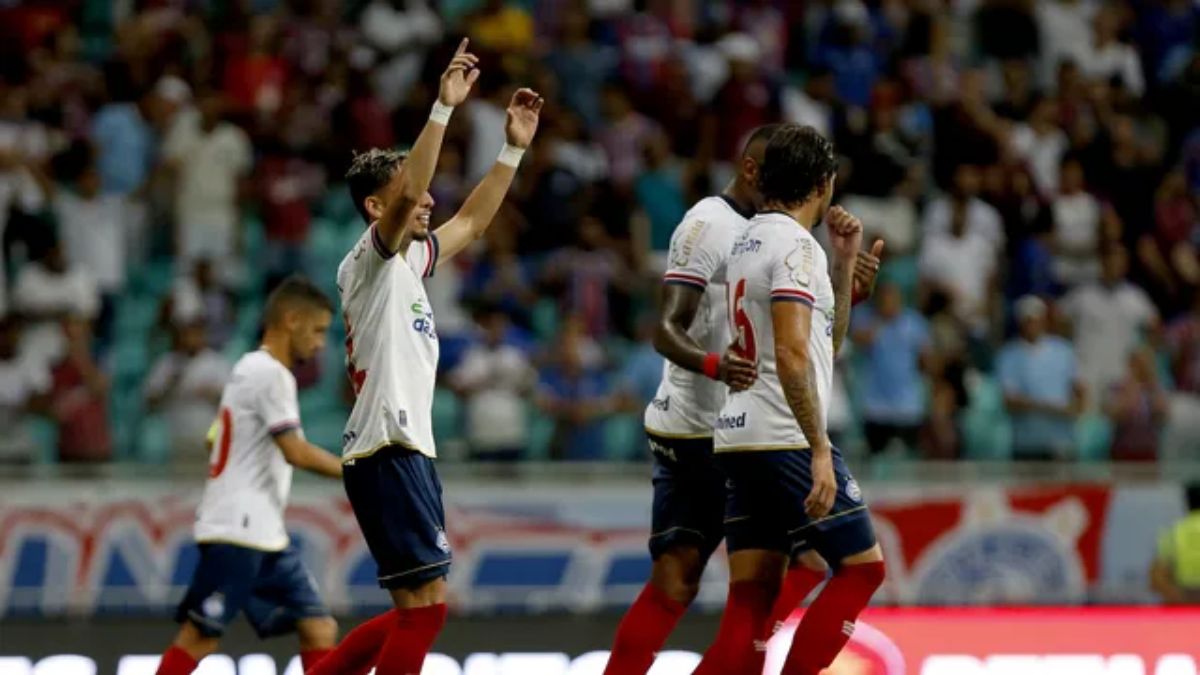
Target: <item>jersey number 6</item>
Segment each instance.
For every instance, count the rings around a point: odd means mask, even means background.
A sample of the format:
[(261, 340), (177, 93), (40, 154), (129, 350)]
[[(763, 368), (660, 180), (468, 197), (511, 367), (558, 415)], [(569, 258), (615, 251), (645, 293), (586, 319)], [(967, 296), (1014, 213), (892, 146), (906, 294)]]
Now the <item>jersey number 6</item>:
[(733, 334), (735, 338), (734, 343), (734, 350), (736, 355), (752, 362), (757, 361), (757, 349), (754, 328), (742, 305), (746, 290), (746, 279), (740, 279), (734, 287), (734, 294), (729, 303)]

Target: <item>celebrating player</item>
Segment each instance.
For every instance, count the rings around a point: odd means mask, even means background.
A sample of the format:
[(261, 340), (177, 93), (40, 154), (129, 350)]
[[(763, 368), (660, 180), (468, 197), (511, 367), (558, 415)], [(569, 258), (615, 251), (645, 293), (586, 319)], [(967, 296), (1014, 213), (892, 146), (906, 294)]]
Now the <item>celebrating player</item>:
[[(730, 564), (730, 592), (718, 636), (695, 673), (730, 675), (752, 673), (760, 659), (786, 563), (797, 552), (814, 551), (833, 568), (833, 576), (804, 615), (783, 670), (783, 675), (817, 675), (830, 664), (848, 640), (857, 617), (884, 579), (884, 563), (861, 491), (826, 434), (834, 356), (844, 340), (849, 320), (854, 270), (862, 237), (862, 223), (841, 208), (829, 209), (837, 166), (830, 143), (812, 128), (786, 124), (770, 138), (759, 177), (765, 210), (755, 217), (734, 244), (726, 273), (731, 297), (730, 315), (738, 355), (758, 365), (759, 378), (747, 391), (729, 395), (717, 418), (714, 445), (718, 464), (729, 480), (725, 532)], [(832, 266), (811, 231), (824, 219), (830, 227)]]
[(289, 277), (267, 299), (262, 347), (240, 358), (221, 397), (219, 415), (210, 432), (211, 456), (208, 478), (197, 514), (194, 537), (200, 546), (200, 560), (177, 614), (182, 626), (171, 647), (163, 654), (158, 675), (185, 675), (194, 671), (201, 659), (214, 652), (227, 625), (242, 611), (261, 638), (297, 631), (304, 667), (314, 664), (335, 645), (338, 626), (320, 600), (313, 578), (290, 543), (283, 519), (294, 466), (332, 477), (342, 476), (342, 465), (336, 456), (306, 442), (300, 426), (296, 381), (290, 370), (295, 362), (309, 359), (322, 352), (332, 315), (332, 303), (320, 290), (303, 278)]
[[(704, 567), (723, 537), (725, 479), (713, 459), (713, 430), (716, 414), (724, 402), (726, 386), (738, 392), (752, 385), (756, 376), (755, 365), (729, 349), (725, 276), (727, 260), (733, 244), (762, 200), (756, 184), (765, 146), (778, 125), (767, 125), (756, 130), (748, 139), (739, 164), (739, 173), (721, 195), (703, 199), (690, 209), (672, 236), (663, 289), (663, 308), (654, 346), (667, 358), (659, 390), (645, 411), (645, 426), (654, 461), (653, 517), (650, 550), (653, 560), (651, 577), (619, 626), (605, 675), (645, 675), (658, 651), (696, 595)], [(818, 558), (791, 567), (777, 603), (778, 619), (784, 619), (825, 576), (824, 563)], [(856, 294), (869, 297), (879, 260), (865, 253), (855, 268)]]
[(345, 489), (378, 569), (379, 584), (390, 593), (396, 608), (357, 627), (312, 673), (366, 673), (374, 664), (379, 675), (417, 674), (446, 617), (446, 578), (451, 560), (441, 497), (441, 485), (432, 461), (435, 453), (431, 414), (439, 346), (434, 321), (422, 280), (433, 275), (437, 266), (482, 235), (503, 201), (521, 157), (536, 131), (543, 100), (530, 89), (517, 90), (509, 104), (505, 129), (507, 141), (497, 161), (452, 219), (432, 233), (428, 224), (434, 201), (427, 192), (452, 108), (465, 100), (479, 74), (477, 57), (467, 52), (464, 39), (441, 79), (439, 98), (409, 155), (377, 149), (357, 156), (347, 176), (353, 200), (369, 227), (338, 268), (338, 281), (346, 324), (347, 365), (357, 396), (344, 436)]

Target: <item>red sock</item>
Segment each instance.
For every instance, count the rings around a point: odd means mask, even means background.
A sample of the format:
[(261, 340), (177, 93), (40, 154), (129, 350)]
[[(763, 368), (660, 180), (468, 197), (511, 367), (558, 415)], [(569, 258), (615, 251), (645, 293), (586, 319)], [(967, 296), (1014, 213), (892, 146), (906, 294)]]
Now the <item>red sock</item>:
[(319, 662), (333, 651), (332, 649), (310, 649), (300, 651), (300, 656), (303, 669), (307, 673)]
[(672, 599), (654, 585), (647, 583), (620, 623), (609, 660), (603, 675), (644, 675), (652, 665), (656, 654), (661, 648), (683, 614), (686, 610), (686, 606)]
[(311, 664), (304, 660), (305, 675), (366, 675), (377, 661), (381, 648), (397, 618), (397, 610), (390, 610), (361, 624), (347, 634), (334, 650), (330, 651), (326, 657)]
[(173, 645), (165, 651), (161, 659), (156, 675), (189, 675), (198, 667), (198, 661), (181, 648)]
[(826, 577), (826, 572), (813, 570), (803, 565), (797, 565), (790, 568), (784, 578), (780, 592), (772, 611), (771, 617), (767, 627), (768, 631), (768, 637), (776, 632), (799, 605)]
[(831, 665), (852, 634), (855, 621), (885, 578), (884, 562), (871, 562), (862, 564), (847, 565), (833, 575), (830, 581), (807, 610), (796, 632), (781, 675), (819, 675), (822, 670)]
[(428, 652), (445, 622), (447, 610), (445, 603), (425, 607), (397, 610), (397, 619), (391, 629), (380, 653), (376, 668), (376, 675), (419, 675)]
[(765, 646), (762, 639), (777, 592), (776, 586), (756, 581), (742, 581), (731, 584), (726, 605), (715, 641), (708, 649), (693, 675), (741, 675), (751, 673), (754, 662), (762, 659), (756, 653)]

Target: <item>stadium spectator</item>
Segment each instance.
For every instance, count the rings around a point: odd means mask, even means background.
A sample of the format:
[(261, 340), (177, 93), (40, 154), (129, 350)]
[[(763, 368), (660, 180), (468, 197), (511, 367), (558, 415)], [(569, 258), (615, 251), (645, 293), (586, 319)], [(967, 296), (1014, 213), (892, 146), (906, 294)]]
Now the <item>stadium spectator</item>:
[(1156, 555), (1150, 573), (1150, 585), (1168, 605), (1193, 605), (1200, 600), (1200, 483), (1192, 483), (1185, 488), (1187, 514), (1167, 531), (1160, 533)]
[(1118, 40), (1120, 21), (1117, 7), (1106, 6), (1100, 9), (1093, 18), (1092, 33), (1089, 40), (1081, 44), (1081, 56), (1079, 64), (1088, 78), (1097, 81), (1106, 81), (1118, 80), (1127, 91), (1135, 96), (1141, 96), (1145, 89), (1142, 66), (1138, 53), (1132, 46)]
[(67, 354), (68, 342), (62, 330), (64, 320), (72, 316), (90, 321), (96, 318), (100, 309), (100, 298), (95, 282), (84, 270), (68, 265), (64, 252), (57, 241), (49, 244), (44, 252), (23, 267), (14, 285), (13, 296), (14, 309), (26, 320), (22, 343), (22, 351), (24, 355), (48, 366), (58, 361)]
[(129, 64), (114, 60), (105, 69), (105, 86), (109, 99), (96, 113), (92, 120), (90, 138), (97, 151), (97, 167), (100, 173), (103, 192), (128, 196), (143, 188), (151, 172), (155, 150), (155, 140), (153, 130), (144, 111), (147, 99), (137, 95)]
[(608, 156), (611, 178), (619, 187), (628, 188), (642, 169), (643, 159), (643, 149), (650, 138), (662, 133), (659, 125), (634, 109), (627, 93), (619, 87), (609, 83), (603, 90), (602, 108), (604, 123), (596, 136)]
[(1040, 31), (1042, 75), (1047, 82), (1051, 81), (1056, 70), (1062, 62), (1080, 63), (1085, 59), (1093, 34), (1091, 22), (1095, 12), (1096, 3), (1089, 0), (1047, 0), (1036, 4), (1036, 16)]
[(1026, 295), (1016, 303), (1014, 310), (1019, 327), (1019, 337), (1008, 343), (997, 357), (996, 371), (1004, 392), (1005, 402), (1012, 420), (1014, 458), (1020, 460), (1069, 460), (1074, 447), (1074, 423), (1084, 406), (1084, 388), (1079, 380), (1074, 349), (1065, 339), (1046, 334), (1047, 306), (1041, 299)]
[(201, 100), (198, 115), (191, 116), (191, 122), (173, 127), (173, 134), (164, 140), (163, 156), (174, 177), (174, 208), (176, 248), (185, 269), (197, 260), (207, 258), (220, 263), (223, 276), (235, 252), (240, 250), (242, 180), (251, 169), (253, 158), (249, 139), (241, 128), (225, 120), (227, 107), (224, 98), (217, 94), (210, 94)]
[(1128, 253), (1120, 245), (1112, 245), (1102, 257), (1102, 272), (1100, 280), (1087, 283), (1077, 287), (1061, 300), (1060, 309), (1072, 323), (1080, 377), (1087, 387), (1089, 399), (1100, 404), (1112, 384), (1128, 371), (1129, 356), (1143, 339), (1158, 326), (1158, 313), (1147, 293), (1127, 279), (1129, 268)]
[(108, 417), (108, 404), (110, 380), (93, 358), (93, 348), (90, 321), (77, 316), (69, 316), (62, 320), (62, 330), (66, 343), (64, 356), (51, 368), (50, 410), (58, 426), (58, 461), (63, 462), (100, 462), (112, 459), (113, 449)]
[(1172, 398), (1168, 425), (1163, 437), (1162, 457), (1173, 459), (1194, 459), (1194, 449), (1200, 446), (1200, 289), (1194, 289), (1191, 310), (1175, 319), (1170, 325), (1166, 334), (1167, 351), (1176, 390)]
[(958, 218), (962, 219), (963, 232), (965, 236), (987, 242), (997, 254), (1003, 250), (1006, 240), (1001, 217), (995, 208), (979, 197), (982, 187), (982, 171), (980, 165), (960, 164), (954, 170), (951, 192), (933, 200), (927, 207), (923, 219), (923, 232), (927, 235), (941, 235), (952, 230), (952, 221)]
[(262, 218), (266, 240), (265, 261), (266, 276), (265, 287), (273, 288), (283, 279), (294, 273), (308, 273), (305, 246), (313, 216), (313, 205), (325, 191), (325, 176), (321, 166), (307, 159), (299, 149), (289, 147), (282, 138), (265, 138), (260, 144), (261, 159), (254, 174), (259, 201), (262, 205)]
[(1166, 175), (1157, 190), (1154, 206), (1155, 227), (1152, 233), (1144, 235), (1137, 243), (1140, 262), (1149, 272), (1157, 284), (1171, 295), (1177, 295), (1182, 288), (1200, 286), (1200, 259), (1197, 255), (1196, 242), (1200, 241), (1200, 209), (1197, 205), (1196, 193), (1189, 189), (1183, 170), (1173, 170)]
[(506, 341), (509, 330), (508, 316), (497, 307), (485, 307), (476, 312), (479, 333), (478, 340), (468, 348), (461, 361), (449, 376), (450, 385), (465, 402), (465, 435), (473, 460), (511, 462), (523, 457), (529, 441), (528, 414), (526, 403), (536, 384), (537, 374), (523, 350)]
[[(525, 8), (499, 0), (484, 0), (482, 7), (475, 13), (466, 18), (465, 25), (466, 31), (480, 50), (509, 55), (527, 54), (532, 46), (534, 35), (534, 26), (532, 18)], [(505, 65), (511, 67), (515, 62), (506, 61)]]
[(766, 77), (760, 64), (762, 55), (760, 45), (747, 34), (733, 33), (723, 38), (718, 45), (727, 58), (729, 67), (729, 77), (716, 94), (710, 107), (715, 121), (709, 128), (716, 134), (716, 159), (723, 161), (733, 161), (737, 158), (749, 135), (756, 129), (779, 118), (780, 102), (778, 88)]
[(559, 289), (560, 306), (564, 315), (571, 314), (581, 319), (589, 335), (596, 337), (606, 337), (612, 325), (611, 302), (618, 286), (628, 283), (629, 277), (620, 258), (612, 249), (609, 237), (602, 223), (595, 216), (585, 216), (578, 226), (576, 245), (558, 251), (546, 264), (543, 282)]
[(895, 284), (885, 283), (878, 289), (872, 306), (859, 308), (853, 316), (852, 337), (865, 359), (865, 377), (860, 387), (866, 438), (872, 454), (881, 454), (896, 441), (906, 450), (915, 450), (919, 431), (927, 416), (926, 395), (922, 374), (923, 362), (931, 356), (929, 328), (924, 318), (916, 311), (905, 306), (900, 290)]
[(1097, 279), (1100, 275), (1099, 251), (1102, 238), (1101, 228), (1102, 206), (1096, 198), (1085, 190), (1083, 168), (1078, 158), (1068, 157), (1061, 164), (1059, 190), (1051, 205), (1054, 241), (1054, 272), (1059, 283), (1070, 287)]
[(149, 410), (163, 414), (170, 430), (172, 460), (183, 463), (196, 463), (206, 461), (207, 433), (216, 418), (222, 392), (231, 371), (231, 364), (219, 353), (211, 349), (207, 343), (206, 325), (202, 317), (195, 317), (191, 321), (175, 325), (172, 349), (161, 356), (150, 369), (144, 388), (144, 397)]
[(1067, 136), (1057, 124), (1058, 110), (1057, 102), (1051, 98), (1042, 98), (1034, 102), (1026, 123), (1016, 125), (1010, 137), (1013, 152), (1029, 166), (1039, 194), (1044, 198), (1051, 198), (1058, 193), (1062, 159), (1070, 145)]
[(590, 350), (587, 342), (579, 332), (561, 333), (554, 363), (542, 371), (536, 400), (539, 409), (554, 421), (554, 429), (550, 444), (551, 458), (559, 460), (602, 460), (606, 458), (605, 420), (614, 408), (615, 402), (608, 378), (597, 366), (588, 364), (596, 358), (588, 355)]
[(232, 333), (236, 316), (234, 295), (216, 279), (212, 264), (206, 260), (198, 260), (192, 267), (189, 274), (177, 277), (171, 292), (164, 300), (160, 318), (163, 326), (168, 328), (173, 324), (186, 324), (202, 319), (206, 325), (207, 345), (218, 349), (224, 346)]
[[(919, 270), (926, 298), (934, 292), (942, 293), (949, 300), (951, 312), (977, 335), (987, 331), (996, 280), (996, 244), (979, 231), (986, 229), (978, 222), (990, 222), (990, 214), (987, 221), (976, 220), (975, 234), (970, 231), (970, 202), (955, 200), (945, 202), (947, 225), (944, 230), (933, 229), (929, 224), (938, 222), (932, 216), (928, 216), (921, 250), (919, 256)], [(937, 204), (929, 206), (931, 211)]]
[[(10, 274), (9, 260), (12, 256), (15, 240), (26, 238), (27, 222), (32, 219), (28, 215), (40, 211), (45, 201), (45, 194), (36, 177), (37, 167), (16, 145), (17, 137), (8, 134), (0, 121), (0, 242), (4, 242), (0, 252), (0, 315), (6, 314), (11, 305), (8, 282)], [(10, 229), (12, 220), (16, 220), (16, 226)]]
[(51, 383), (48, 370), (35, 361), (22, 357), (19, 350), (20, 340), (20, 324), (14, 317), (0, 318), (0, 427), (5, 430), (0, 436), (0, 463), (27, 463), (37, 455), (36, 439), (30, 432), (30, 415), (44, 405), (44, 396), (48, 393)]
[(1113, 436), (1111, 448), (1111, 459), (1122, 461), (1153, 461), (1157, 459), (1160, 435), (1168, 413), (1168, 397), (1159, 380), (1153, 355), (1146, 347), (1131, 351), (1128, 356), (1126, 374), (1109, 388), (1103, 409), (1113, 423)]
[(560, 83), (571, 83), (562, 90), (562, 100), (565, 106), (583, 119), (589, 128), (597, 128), (602, 121), (600, 97), (603, 85), (616, 65), (614, 55), (610, 49), (589, 39), (588, 33), (590, 21), (586, 11), (577, 7), (564, 12), (560, 24), (558, 41), (547, 56), (545, 64), (555, 75)]

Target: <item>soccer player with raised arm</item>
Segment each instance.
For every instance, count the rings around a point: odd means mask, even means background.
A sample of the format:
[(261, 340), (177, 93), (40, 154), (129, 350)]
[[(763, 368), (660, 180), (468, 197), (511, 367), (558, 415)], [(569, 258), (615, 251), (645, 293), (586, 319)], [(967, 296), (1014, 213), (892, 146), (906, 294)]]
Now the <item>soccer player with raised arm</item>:
[[(726, 265), (734, 243), (761, 203), (757, 179), (766, 144), (779, 125), (767, 125), (752, 132), (741, 155), (737, 175), (720, 195), (704, 198), (687, 211), (670, 242), (668, 268), (663, 277), (663, 306), (654, 340), (655, 348), (667, 359), (658, 393), (645, 410), (645, 428), (654, 461), (652, 531), (648, 545), (653, 561), (651, 577), (619, 625), (605, 675), (644, 675), (679, 620), (697, 594), (705, 564), (724, 536), (725, 478), (713, 459), (713, 427), (728, 390), (741, 391), (755, 382), (756, 366), (730, 348), (726, 292)], [(825, 566), (818, 556), (797, 561), (789, 570), (777, 602), (778, 619), (782, 621), (825, 576)], [(879, 261), (865, 252), (856, 269), (856, 290), (864, 297), (869, 295)]]
[(467, 52), (464, 39), (441, 80), (438, 102), (409, 154), (376, 149), (357, 156), (346, 176), (353, 200), (368, 227), (336, 273), (346, 326), (347, 367), (357, 396), (343, 436), (344, 483), (349, 500), (377, 566), (379, 584), (390, 593), (395, 609), (352, 630), (333, 653), (308, 673), (366, 673), (373, 664), (378, 675), (416, 675), (446, 619), (446, 577), (452, 559), (435, 465), (431, 415), (439, 347), (434, 319), (423, 283), (437, 267), (483, 234), (503, 201), (521, 157), (536, 132), (543, 100), (529, 88), (516, 91), (507, 110), (506, 143), (493, 167), (450, 220), (433, 232), (429, 224), (433, 200), (427, 192), (452, 108), (464, 101), (479, 74), (477, 57)]
[(157, 671), (158, 675), (186, 675), (193, 672), (201, 659), (214, 652), (228, 624), (243, 612), (261, 638), (297, 631), (305, 668), (321, 659), (336, 643), (338, 627), (318, 596), (316, 584), (290, 542), (283, 518), (292, 481), (292, 466), (335, 478), (343, 474), (338, 457), (307, 442), (301, 429), (296, 382), (291, 370), (296, 362), (310, 359), (322, 352), (332, 316), (332, 303), (320, 290), (303, 278), (293, 277), (282, 282), (267, 299), (261, 348), (240, 358), (222, 394), (218, 417), (210, 432), (211, 455), (208, 476), (193, 532), (200, 548), (200, 560), (177, 614), (181, 627), (171, 647), (164, 653)]
[[(701, 674), (746, 675), (759, 663), (786, 564), (797, 552), (814, 551), (832, 567), (832, 577), (805, 613), (782, 671), (783, 675), (816, 675), (829, 666), (852, 634), (856, 618), (884, 580), (884, 565), (862, 492), (826, 433), (834, 357), (844, 340), (848, 326), (855, 264), (862, 238), (862, 223), (841, 208), (829, 209), (837, 166), (831, 144), (812, 128), (787, 124), (770, 137), (759, 176), (764, 207), (734, 243), (727, 269), (731, 325), (738, 355), (758, 365), (758, 378), (748, 390), (730, 394), (717, 417), (714, 446), (717, 462), (729, 480), (725, 530), (730, 570), (729, 596), (717, 637), (695, 673)], [(831, 263), (811, 232), (824, 220), (830, 226)]]

